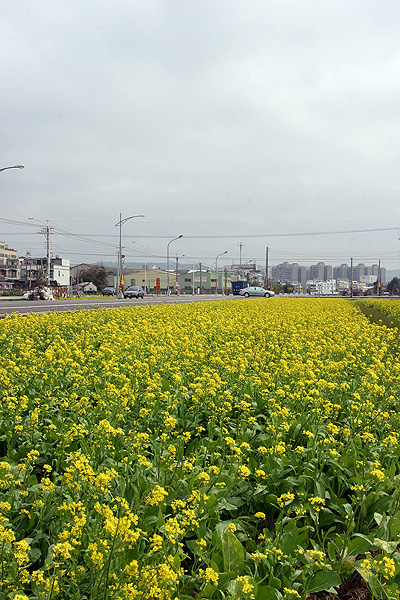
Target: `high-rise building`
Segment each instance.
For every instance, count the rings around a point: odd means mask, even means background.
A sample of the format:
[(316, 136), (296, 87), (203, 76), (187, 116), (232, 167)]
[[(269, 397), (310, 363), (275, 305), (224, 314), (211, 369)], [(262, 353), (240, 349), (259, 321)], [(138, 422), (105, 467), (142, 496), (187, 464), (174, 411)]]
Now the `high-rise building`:
[(310, 268), (310, 279), (315, 280), (324, 281), (325, 273), (325, 263), (323, 262), (319, 262), (315, 265), (311, 265)]
[(324, 281), (330, 281), (333, 277), (333, 269), (332, 265), (325, 265), (324, 270)]
[(299, 281), (303, 286), (306, 284), (307, 278), (307, 268), (304, 266), (300, 266), (299, 269)]
[(293, 263), (289, 265), (288, 274), (289, 275), (288, 280), (292, 283), (300, 282), (299, 281), (299, 271), (300, 265), (297, 263)]
[(357, 264), (359, 265), (353, 266), (353, 281), (362, 281), (362, 278), (365, 274), (366, 265), (362, 263)]
[(333, 277), (338, 280), (349, 280), (350, 276), (349, 270), (350, 270), (349, 266), (344, 263), (339, 266), (334, 267), (333, 272)]

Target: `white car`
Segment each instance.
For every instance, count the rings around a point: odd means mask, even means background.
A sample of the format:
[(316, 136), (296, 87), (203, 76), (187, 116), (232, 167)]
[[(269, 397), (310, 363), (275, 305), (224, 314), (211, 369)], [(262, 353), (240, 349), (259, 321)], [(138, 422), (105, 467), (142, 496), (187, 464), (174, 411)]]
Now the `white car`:
[(272, 290), (268, 290), (257, 286), (250, 286), (239, 291), (239, 295), (243, 296), (247, 298), (251, 296), (258, 297), (271, 297), (275, 296), (275, 294)]

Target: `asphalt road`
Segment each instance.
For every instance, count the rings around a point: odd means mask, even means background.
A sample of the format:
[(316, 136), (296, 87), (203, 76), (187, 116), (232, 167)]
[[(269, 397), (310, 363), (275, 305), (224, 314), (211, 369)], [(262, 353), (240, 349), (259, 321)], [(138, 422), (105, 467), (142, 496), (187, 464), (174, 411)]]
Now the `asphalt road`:
[(13, 300), (6, 300), (2, 299), (0, 302), (0, 318), (15, 313), (26, 315), (30, 313), (67, 312), (78, 310), (91, 310), (105, 308), (151, 305), (170, 303), (176, 304), (192, 302), (199, 302), (242, 298), (237, 296), (209, 295), (186, 295), (180, 296), (150, 296), (143, 299), (124, 299), (120, 300), (108, 297), (97, 299), (90, 298), (74, 299), (63, 299), (51, 301), (30, 301), (17, 299)]

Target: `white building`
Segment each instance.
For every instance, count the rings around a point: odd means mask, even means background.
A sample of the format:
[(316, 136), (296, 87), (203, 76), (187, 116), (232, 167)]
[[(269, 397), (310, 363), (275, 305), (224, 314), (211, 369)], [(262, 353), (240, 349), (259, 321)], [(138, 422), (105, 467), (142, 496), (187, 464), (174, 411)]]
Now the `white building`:
[(70, 286), (70, 259), (65, 259), (57, 257), (55, 259), (51, 259), (50, 264), (51, 268), (50, 273), (50, 278), (52, 281), (56, 281), (59, 286)]
[(307, 282), (307, 286), (310, 290), (310, 294), (315, 295), (337, 295), (338, 293), (337, 287), (337, 283), (335, 279), (330, 279), (326, 281), (317, 281), (315, 280)]

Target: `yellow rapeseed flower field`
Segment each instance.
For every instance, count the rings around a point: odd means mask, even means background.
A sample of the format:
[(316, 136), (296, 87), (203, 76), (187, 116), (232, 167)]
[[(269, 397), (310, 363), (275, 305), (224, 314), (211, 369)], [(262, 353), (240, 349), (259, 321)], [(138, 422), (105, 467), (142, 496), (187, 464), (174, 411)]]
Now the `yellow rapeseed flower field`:
[(348, 300), (275, 298), (271, 300), (230, 301), (9, 317), (0, 323), (2, 401), (0, 408), (0, 486), (1, 598), (26, 597), (37, 600), (70, 599), (99, 599), (252, 598), (257, 599), (304, 598), (311, 593), (335, 588), (356, 569), (378, 599), (394, 597), (400, 587), (400, 559), (397, 550), (400, 535), (399, 408), (400, 370), (397, 329), (375, 325)]

